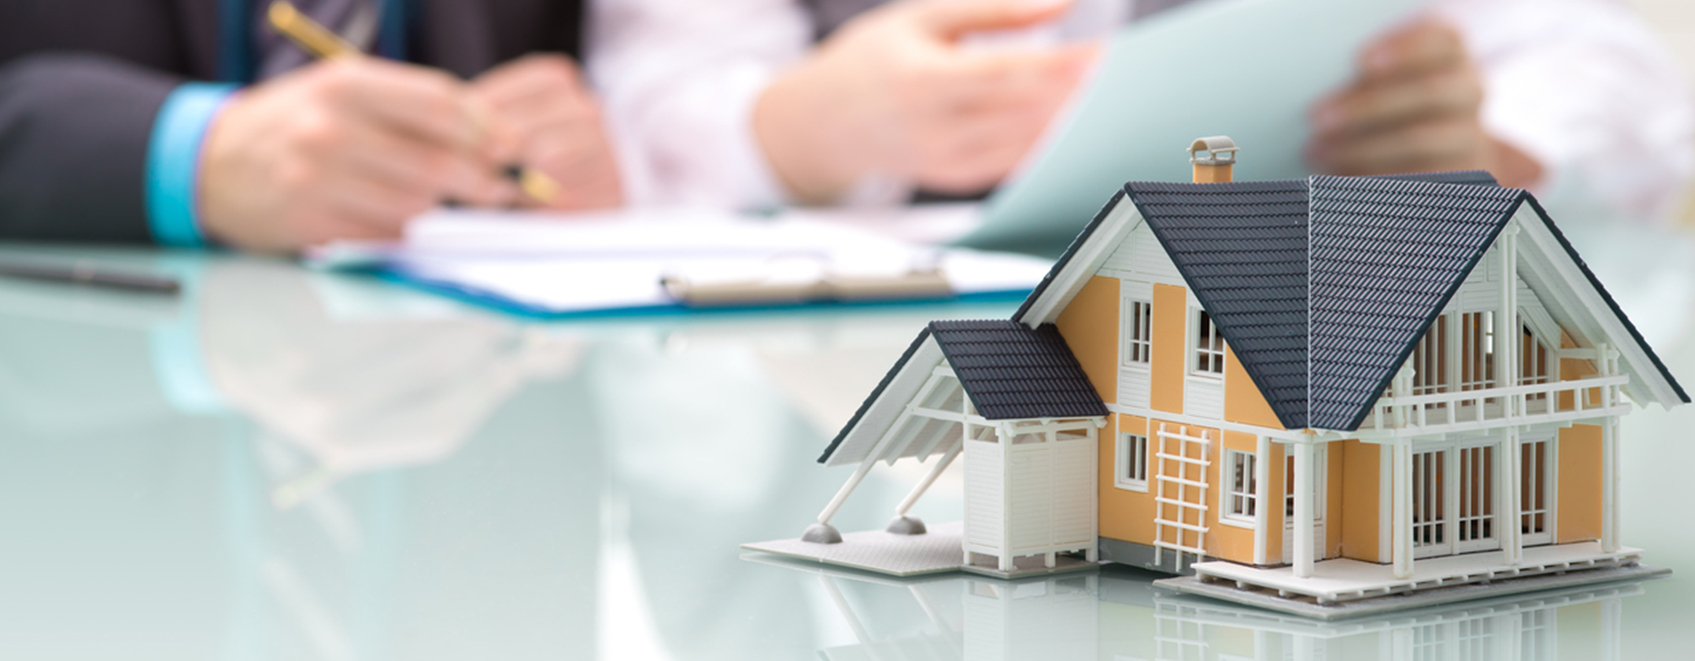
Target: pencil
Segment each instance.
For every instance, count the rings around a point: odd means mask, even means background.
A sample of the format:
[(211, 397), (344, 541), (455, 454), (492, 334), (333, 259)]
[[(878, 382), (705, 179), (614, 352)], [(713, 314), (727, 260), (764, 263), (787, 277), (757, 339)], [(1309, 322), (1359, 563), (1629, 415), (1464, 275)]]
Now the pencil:
[(0, 260), (0, 276), (40, 281), (85, 285), (109, 289), (162, 294), (177, 294), (182, 286), (178, 281), (164, 277), (118, 272), (94, 268), (79, 262), (67, 266), (32, 262), (16, 262)]
[[(362, 52), (344, 39), (298, 10), (294, 5), (286, 0), (276, 0), (268, 7), (267, 20), (272, 28), (313, 57), (321, 59), (361, 56)], [(560, 187), (551, 177), (534, 169), (514, 165), (503, 170), (503, 174), (514, 181), (525, 194), (544, 203), (550, 203), (557, 198)]]

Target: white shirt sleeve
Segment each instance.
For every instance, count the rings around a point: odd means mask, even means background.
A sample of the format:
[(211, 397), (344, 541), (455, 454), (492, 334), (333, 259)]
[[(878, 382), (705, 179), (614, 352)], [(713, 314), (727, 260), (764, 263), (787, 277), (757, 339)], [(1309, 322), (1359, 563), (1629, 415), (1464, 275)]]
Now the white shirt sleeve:
[(1613, 0), (1437, 0), (1436, 10), (1459, 28), (1482, 72), (1486, 93), (1482, 119), (1488, 131), (1540, 161), (1546, 169), (1544, 180), (1533, 187), (1538, 196), (1586, 207), (1619, 218), (1659, 221), (1668, 218), (1685, 182), (1695, 170), (1695, 113), (1685, 81), (1656, 37), (1628, 8)]
[(695, 205), (748, 208), (774, 205), (783, 202), (784, 192), (753, 135), (751, 120), (754, 102), (778, 72), (803, 56), (811, 46), (811, 24), (804, 10), (793, 0), (599, 0), (593, 4), (587, 58), (589, 76), (603, 96), (609, 129), (618, 143), (627, 197), (632, 204)]

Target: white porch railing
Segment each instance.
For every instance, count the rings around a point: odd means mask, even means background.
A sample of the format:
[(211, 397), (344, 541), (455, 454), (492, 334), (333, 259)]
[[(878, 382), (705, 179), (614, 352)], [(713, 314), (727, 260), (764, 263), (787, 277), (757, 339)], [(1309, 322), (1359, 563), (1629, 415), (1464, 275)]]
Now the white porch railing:
[(1629, 405), (1623, 398), (1622, 387), (1630, 381), (1627, 375), (1612, 375), (1516, 386), (1398, 397), (1386, 396), (1378, 399), (1359, 431), (1388, 431), (1400, 436), (1454, 432), (1503, 426), (1565, 421), (1628, 413)]

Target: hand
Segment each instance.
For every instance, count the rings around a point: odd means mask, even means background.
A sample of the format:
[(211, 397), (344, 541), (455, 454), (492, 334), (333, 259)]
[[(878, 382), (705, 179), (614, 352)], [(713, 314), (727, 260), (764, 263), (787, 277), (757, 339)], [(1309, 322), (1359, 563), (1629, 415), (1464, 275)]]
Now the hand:
[(801, 64), (777, 80), (754, 103), (754, 132), (771, 165), (795, 197), (812, 203), (837, 198), (869, 173), (893, 175), (941, 192), (973, 192), (1001, 181), (1032, 147), (1088, 69), (1097, 51), (1094, 44), (1045, 49), (977, 50), (961, 48), (958, 42), (967, 33), (1025, 27), (1054, 19), (1069, 9), (1069, 2), (912, 0), (884, 6), (850, 22)]
[(500, 177), (500, 164), (515, 158), (515, 144), (488, 112), (466, 94), (464, 85), (446, 74), (409, 65), (364, 58), (346, 58), (318, 62), (260, 85), (231, 100), (209, 129), (203, 151), (199, 197), (202, 221), (210, 238), (235, 247), (260, 252), (287, 252), (336, 238), (397, 238), (407, 220), (449, 198), (472, 204), (504, 205), (519, 195), (514, 185)]
[[(557, 209), (588, 209), (614, 207), (623, 203), (621, 182), (612, 144), (606, 133), (599, 104), (582, 79), (577, 66), (567, 57), (555, 55), (531, 55), (497, 67), (472, 82), (472, 94), (493, 110), (496, 116), (515, 133), (520, 145), (520, 160), (554, 179), (561, 187), (558, 198), (546, 206)], [(525, 204), (541, 204), (526, 196)]]
[(1450, 26), (1434, 20), (1422, 20), (1385, 35), (1363, 49), (1354, 81), (1315, 105), (1310, 116), (1314, 134), (1306, 150), (1307, 161), (1315, 171), (1343, 175), (1366, 175), (1478, 169), (1490, 171), (1504, 186), (1525, 187), (1539, 181), (1543, 169), (1532, 157), (1492, 136), (1482, 125), (1481, 110), (1484, 96), (1481, 78), (1472, 64), (1460, 35)]

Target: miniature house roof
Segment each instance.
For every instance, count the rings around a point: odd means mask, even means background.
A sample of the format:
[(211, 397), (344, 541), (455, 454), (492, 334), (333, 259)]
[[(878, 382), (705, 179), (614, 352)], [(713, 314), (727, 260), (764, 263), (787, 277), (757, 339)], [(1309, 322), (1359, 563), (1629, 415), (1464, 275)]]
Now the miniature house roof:
[[(1315, 177), (1299, 180), (1210, 184), (1130, 182), (1122, 195), (1150, 228), (1286, 429), (1355, 430), (1424, 334), (1505, 226), (1515, 217), (1534, 218), (1531, 246), (1551, 245), (1534, 264), (1563, 287), (1596, 299), (1586, 307), (1602, 337), (1631, 338), (1633, 347), (1620, 347), (1633, 374), (1634, 396), (1643, 401), (1690, 401), (1687, 395), (1528, 192), (1500, 187), (1484, 172), (1389, 177)], [(1110, 237), (1097, 230), (1119, 204), (1117, 198), (1085, 230), (1015, 316), (1025, 324), (1049, 320), (1081, 285), (1073, 276), (1098, 269), (1069, 266), (1114, 246), (1129, 229)]]
[[(881, 460), (943, 452), (960, 440), (960, 430), (939, 421), (901, 417), (908, 404), (958, 412), (964, 395), (969, 397), (979, 417), (992, 421), (1026, 419), (1100, 417), (1109, 412), (1055, 325), (1045, 324), (1033, 328), (1009, 319), (1005, 320), (930, 322), (824, 452), (819, 462), (858, 462), (875, 451)], [(952, 370), (953, 378), (945, 378), (934, 373), (945, 362)]]
[(981, 321), (935, 321), (928, 327), (980, 416), (989, 420), (1090, 417), (1108, 415), (1106, 407), (1054, 325), (1046, 324), (1034, 329), (1009, 319)]
[[(1009, 321), (1029, 329), (1031, 339), (1052, 331), (1050, 349), (1065, 346), (1051, 324), (1136, 226), (1145, 221), (1285, 429), (1356, 430), (1415, 346), (1509, 223), (1519, 218), (1522, 279), (1584, 340), (1617, 343), (1622, 368), (1631, 380), (1625, 391), (1640, 403), (1674, 404), (1691, 400), (1537, 202), (1525, 191), (1501, 187), (1484, 172), (1460, 172), (1388, 177), (1311, 177), (1299, 180), (1225, 183), (1129, 183), (1087, 226)], [(934, 323), (920, 335), (819, 459), (831, 465), (858, 463), (875, 452), (879, 460), (927, 456), (936, 447), (917, 440), (933, 430), (893, 428), (946, 357)], [(1050, 396), (1084, 384), (1080, 369), (1048, 386), (1024, 386), (1015, 397), (1006, 378), (1022, 368), (996, 364), (1014, 344), (1034, 350), (1034, 339), (980, 343), (962, 327), (955, 349), (963, 362), (984, 368), (982, 373), (954, 368), (986, 418), (985, 400), (1007, 393), (1007, 413), (1027, 414), (1043, 410), (1021, 397)], [(983, 399), (963, 381), (969, 378), (984, 392)]]

